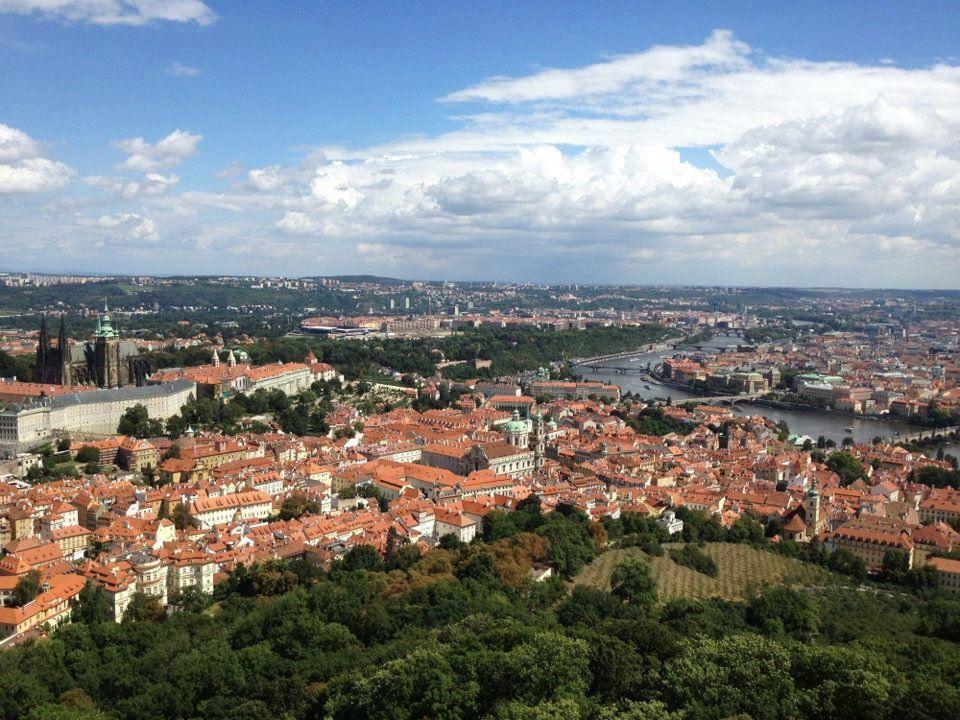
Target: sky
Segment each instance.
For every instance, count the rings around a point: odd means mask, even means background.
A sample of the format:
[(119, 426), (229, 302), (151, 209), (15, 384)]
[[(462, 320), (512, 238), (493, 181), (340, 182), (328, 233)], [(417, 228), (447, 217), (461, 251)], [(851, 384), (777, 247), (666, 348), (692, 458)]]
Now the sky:
[(600, 283), (960, 288), (960, 4), (953, 2), (522, 2), (424, 2), (188, 0), (0, 0), (0, 270), (80, 273), (322, 275), (363, 273), (425, 279)]

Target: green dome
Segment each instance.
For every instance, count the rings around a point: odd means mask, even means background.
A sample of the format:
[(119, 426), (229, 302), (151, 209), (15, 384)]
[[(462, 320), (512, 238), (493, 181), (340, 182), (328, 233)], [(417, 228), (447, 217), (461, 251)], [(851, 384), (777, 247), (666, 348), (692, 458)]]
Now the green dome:
[(507, 433), (514, 434), (520, 434), (528, 432), (529, 428), (527, 422), (524, 420), (520, 419), (519, 412), (515, 410), (513, 413), (512, 419), (505, 424), (504, 428)]
[(118, 337), (118, 333), (112, 326), (112, 321), (105, 302), (103, 314), (98, 319), (97, 329), (95, 333), (95, 337), (103, 337), (107, 338)]

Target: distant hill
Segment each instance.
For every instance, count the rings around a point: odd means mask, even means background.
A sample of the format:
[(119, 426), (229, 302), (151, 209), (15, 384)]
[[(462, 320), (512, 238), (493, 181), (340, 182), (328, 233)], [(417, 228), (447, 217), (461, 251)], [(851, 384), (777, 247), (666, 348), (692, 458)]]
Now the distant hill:
[(397, 285), (408, 284), (412, 281), (389, 277), (370, 275), (338, 275), (336, 276), (316, 276), (318, 279), (323, 278), (336, 280), (342, 283), (372, 283), (386, 285)]

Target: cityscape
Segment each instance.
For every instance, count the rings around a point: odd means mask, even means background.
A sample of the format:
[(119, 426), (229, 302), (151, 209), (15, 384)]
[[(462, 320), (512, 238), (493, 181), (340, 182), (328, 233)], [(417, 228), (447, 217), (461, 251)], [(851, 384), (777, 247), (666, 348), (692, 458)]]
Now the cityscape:
[(0, 90), (0, 250), (0, 720), (301, 720), (892, 720), (960, 717), (960, 159), (955, 138), (960, 116), (959, 16), (939, 3), (758, 8), (741, 3), (507, 5), (232, 3), (199, 0), (0, 0)]

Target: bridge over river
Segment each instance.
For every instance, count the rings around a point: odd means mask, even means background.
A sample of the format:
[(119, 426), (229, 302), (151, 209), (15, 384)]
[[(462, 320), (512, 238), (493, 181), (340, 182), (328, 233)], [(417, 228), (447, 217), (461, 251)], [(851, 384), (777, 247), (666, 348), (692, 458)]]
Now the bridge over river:
[(572, 358), (571, 363), (575, 366), (587, 367), (595, 371), (607, 367), (604, 363), (615, 360), (629, 359), (662, 350), (669, 350), (674, 346), (671, 344), (651, 344), (639, 349), (585, 358)]
[(960, 431), (960, 425), (954, 425), (941, 428), (926, 428), (915, 433), (903, 434), (882, 438), (883, 442), (894, 443), (941, 439), (948, 442), (954, 439), (951, 435)]

